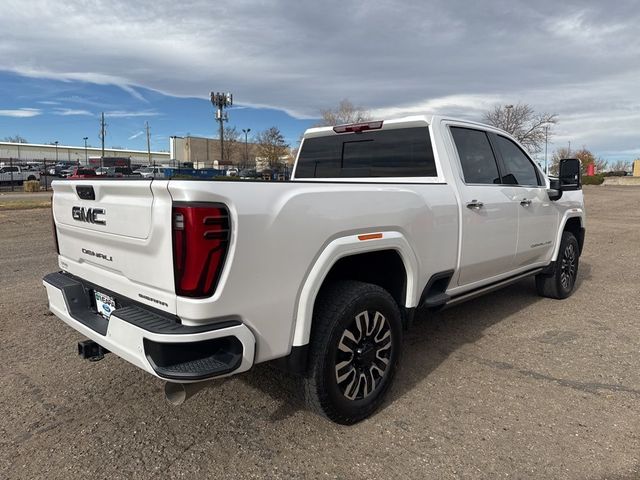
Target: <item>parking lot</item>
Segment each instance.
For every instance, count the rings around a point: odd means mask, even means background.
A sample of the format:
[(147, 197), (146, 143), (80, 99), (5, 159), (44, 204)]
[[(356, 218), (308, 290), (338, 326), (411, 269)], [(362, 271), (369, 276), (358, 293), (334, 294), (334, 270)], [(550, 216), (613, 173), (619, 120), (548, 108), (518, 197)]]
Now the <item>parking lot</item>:
[(77, 358), (75, 348), (81, 336), (48, 313), (41, 277), (56, 269), (49, 209), (0, 211), (0, 466), (0, 478), (262, 478), (549, 478), (633, 480), (640, 476), (640, 187), (586, 187), (587, 233), (575, 295), (563, 302), (538, 297), (531, 279), (427, 318), (421, 317), (405, 337), (404, 358), (392, 392), (380, 413), (353, 427), (338, 426), (310, 413), (297, 398), (295, 381), (264, 364), (202, 392), (180, 407), (171, 407), (162, 396), (162, 383), (111, 354), (95, 364)]

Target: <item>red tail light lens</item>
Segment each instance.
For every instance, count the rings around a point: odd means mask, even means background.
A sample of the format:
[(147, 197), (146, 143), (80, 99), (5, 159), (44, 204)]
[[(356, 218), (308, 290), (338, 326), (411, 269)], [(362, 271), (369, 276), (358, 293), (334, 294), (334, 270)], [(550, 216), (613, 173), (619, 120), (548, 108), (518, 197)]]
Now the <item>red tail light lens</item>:
[(60, 254), (58, 238), (57, 234), (57, 230), (55, 222), (55, 218), (53, 212), (53, 198), (51, 198), (51, 212), (52, 226), (54, 241), (55, 246), (57, 254), (59, 255)]
[(174, 269), (176, 293), (181, 296), (194, 297), (210, 297), (215, 291), (224, 263), (229, 241), (230, 231), (229, 213), (225, 205), (210, 203), (174, 203), (172, 217)]

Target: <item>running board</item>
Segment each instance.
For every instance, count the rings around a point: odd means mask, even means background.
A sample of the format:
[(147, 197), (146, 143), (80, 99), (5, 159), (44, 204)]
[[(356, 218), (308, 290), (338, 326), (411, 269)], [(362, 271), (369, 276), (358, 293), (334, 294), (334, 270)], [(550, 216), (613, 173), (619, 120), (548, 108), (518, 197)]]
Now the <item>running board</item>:
[(451, 298), (446, 304), (444, 308), (446, 308), (475, 298), (499, 289), (528, 277), (542, 272), (545, 268), (538, 268), (523, 273), (477, 289)]

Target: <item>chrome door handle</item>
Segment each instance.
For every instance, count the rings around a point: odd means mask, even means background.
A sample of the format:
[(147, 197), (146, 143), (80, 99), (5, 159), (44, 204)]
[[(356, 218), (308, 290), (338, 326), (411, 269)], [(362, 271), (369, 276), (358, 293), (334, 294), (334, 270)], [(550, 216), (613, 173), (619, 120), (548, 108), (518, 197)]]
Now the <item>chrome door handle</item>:
[(532, 201), (533, 200), (527, 199), (523, 199), (520, 203), (521, 206), (527, 207), (531, 205)]
[(472, 200), (472, 201), (467, 203), (466, 206), (467, 208), (475, 210), (478, 210), (483, 207), (484, 203), (477, 200)]

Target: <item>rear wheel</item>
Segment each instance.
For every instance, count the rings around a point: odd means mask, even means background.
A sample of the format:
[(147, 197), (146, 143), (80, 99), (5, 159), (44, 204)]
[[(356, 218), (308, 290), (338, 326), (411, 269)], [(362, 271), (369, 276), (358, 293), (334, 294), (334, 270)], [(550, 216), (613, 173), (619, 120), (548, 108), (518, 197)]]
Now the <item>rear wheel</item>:
[(564, 231), (562, 235), (559, 254), (552, 275), (540, 275), (536, 276), (536, 287), (539, 295), (546, 297), (558, 299), (563, 299), (569, 297), (573, 292), (578, 272), (580, 251), (578, 243), (574, 235), (570, 232)]
[(400, 355), (402, 330), (400, 311), (391, 295), (379, 286), (355, 281), (340, 281), (325, 288), (318, 297), (314, 312), (312, 337), (310, 344), (309, 369), (304, 379), (304, 392), (307, 403), (311, 409), (335, 422), (343, 424), (353, 424), (370, 416), (380, 405), (392, 382)]

